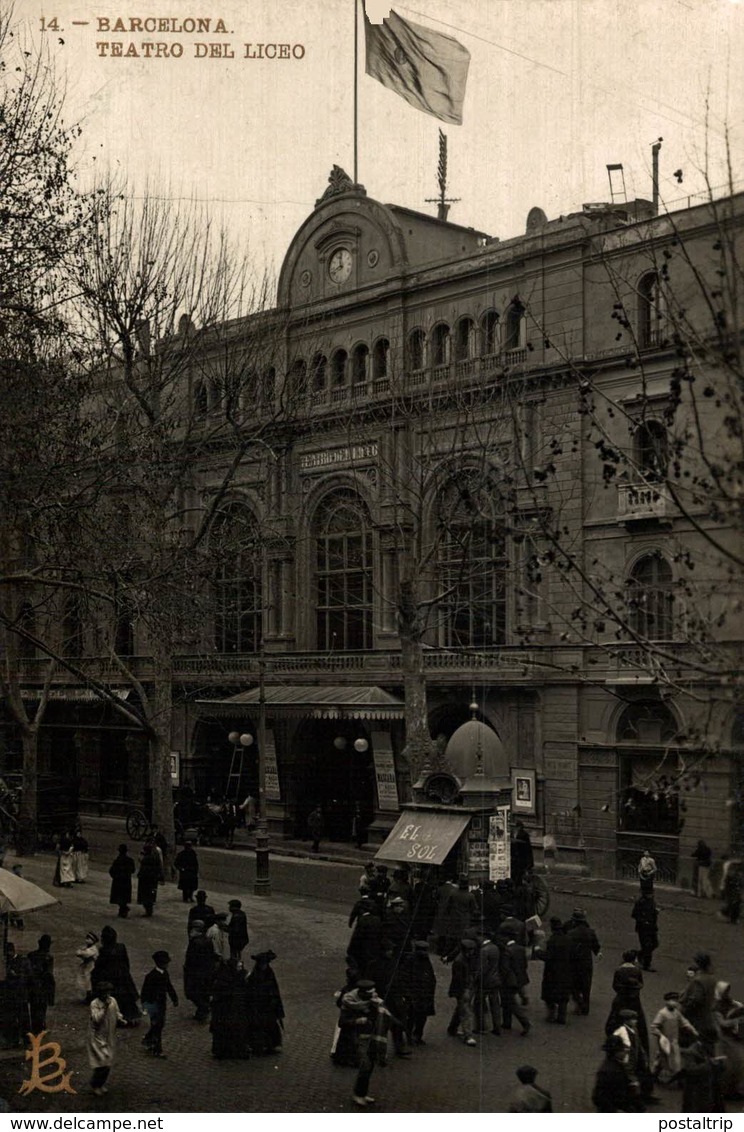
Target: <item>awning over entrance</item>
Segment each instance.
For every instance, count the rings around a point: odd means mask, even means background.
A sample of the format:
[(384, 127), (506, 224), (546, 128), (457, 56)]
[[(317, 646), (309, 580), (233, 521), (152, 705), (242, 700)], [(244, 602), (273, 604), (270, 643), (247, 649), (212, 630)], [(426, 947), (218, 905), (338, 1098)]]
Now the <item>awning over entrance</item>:
[(468, 825), (471, 814), (434, 813), (422, 811), (404, 810), (397, 823), (376, 855), (375, 860), (416, 863), (441, 864)]
[[(345, 719), (384, 720), (403, 717), (404, 704), (399, 698), (376, 686), (277, 686), (267, 685), (264, 694), (264, 702), (269, 710), (279, 709), (283, 715), (289, 714), (318, 719)], [(197, 700), (198, 705), (220, 715), (231, 715), (254, 714), (260, 702), (260, 689), (256, 687), (232, 697), (218, 700)]]

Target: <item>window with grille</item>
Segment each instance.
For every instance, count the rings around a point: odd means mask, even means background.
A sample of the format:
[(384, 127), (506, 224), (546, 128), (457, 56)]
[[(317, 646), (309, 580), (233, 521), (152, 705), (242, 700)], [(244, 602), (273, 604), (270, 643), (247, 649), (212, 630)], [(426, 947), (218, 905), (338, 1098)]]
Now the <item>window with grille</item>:
[(213, 532), (213, 551), (220, 560), (216, 575), (215, 647), (218, 653), (253, 653), (259, 649), (262, 633), (262, 581), (260, 537), (257, 523), (252, 513), (243, 505), (235, 505), (228, 508), (215, 524)]
[(445, 647), (485, 647), (504, 642), (506, 633), (506, 580), (507, 560), (505, 530), (497, 508), (490, 493), (475, 474), (462, 475), (452, 482), (440, 497), (438, 511), (440, 547), (439, 562), (440, 586), (444, 596), (440, 606), (441, 627), (440, 638)]
[(670, 640), (673, 635), (673, 576), (671, 566), (661, 554), (652, 553), (640, 559), (633, 568), (627, 583), (627, 600), (629, 621), (634, 633), (649, 640)]
[(371, 526), (364, 505), (352, 491), (340, 491), (327, 498), (321, 505), (315, 519), (316, 571), (316, 610), (317, 648), (324, 650), (366, 650), (372, 647), (373, 573), (373, 550)]

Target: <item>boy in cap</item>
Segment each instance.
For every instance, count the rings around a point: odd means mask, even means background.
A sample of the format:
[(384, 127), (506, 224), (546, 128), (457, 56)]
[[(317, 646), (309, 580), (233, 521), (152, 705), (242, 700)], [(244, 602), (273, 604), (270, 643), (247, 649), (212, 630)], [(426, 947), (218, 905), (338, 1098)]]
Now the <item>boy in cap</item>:
[(171, 1000), (174, 1006), (178, 1006), (178, 998), (170, 979), (167, 968), (171, 958), (167, 951), (157, 950), (152, 957), (155, 966), (146, 976), (142, 987), (141, 998), (143, 1007), (150, 1018), (150, 1028), (142, 1043), (151, 1055), (158, 1058), (165, 1058), (162, 1048), (162, 1035), (166, 1019), (167, 997)]
[(358, 982), (356, 987), (343, 995), (341, 999), (339, 1025), (342, 1029), (353, 1030), (357, 1035), (360, 1057), (360, 1062), (351, 1100), (360, 1108), (374, 1103), (375, 1098), (368, 1094), (369, 1083), (380, 1052), (387, 1047), (387, 1029), (392, 1017), (375, 990), (375, 985), (372, 980), (364, 979)]

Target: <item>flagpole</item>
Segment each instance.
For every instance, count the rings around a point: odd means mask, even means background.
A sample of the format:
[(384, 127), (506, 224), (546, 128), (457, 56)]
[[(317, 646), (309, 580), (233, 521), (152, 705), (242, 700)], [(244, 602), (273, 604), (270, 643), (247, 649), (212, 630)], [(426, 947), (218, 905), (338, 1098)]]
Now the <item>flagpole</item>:
[(354, 144), (353, 165), (353, 180), (354, 184), (358, 184), (358, 13), (360, 0), (354, 0), (354, 88), (353, 103), (354, 123), (353, 146)]

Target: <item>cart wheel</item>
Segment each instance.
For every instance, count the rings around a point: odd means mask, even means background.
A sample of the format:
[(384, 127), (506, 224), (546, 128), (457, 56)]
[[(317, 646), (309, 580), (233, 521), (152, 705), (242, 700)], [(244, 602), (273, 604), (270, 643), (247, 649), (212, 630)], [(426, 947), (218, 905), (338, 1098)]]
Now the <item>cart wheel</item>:
[(535, 913), (543, 919), (550, 905), (550, 895), (548, 886), (544, 878), (539, 874), (534, 874), (532, 880), (534, 896)]
[(126, 824), (126, 829), (129, 836), (135, 840), (144, 840), (148, 833), (150, 824), (145, 814), (140, 810), (133, 810), (127, 815)]

